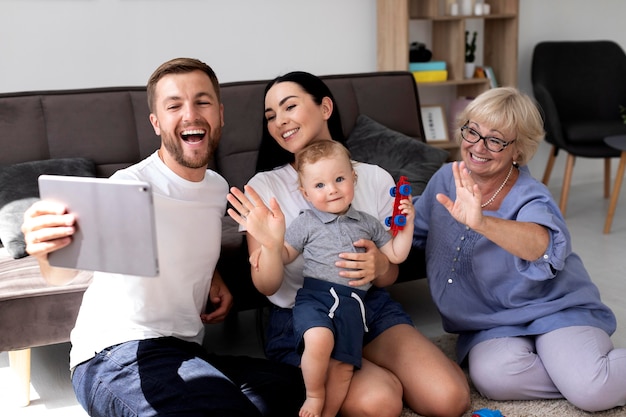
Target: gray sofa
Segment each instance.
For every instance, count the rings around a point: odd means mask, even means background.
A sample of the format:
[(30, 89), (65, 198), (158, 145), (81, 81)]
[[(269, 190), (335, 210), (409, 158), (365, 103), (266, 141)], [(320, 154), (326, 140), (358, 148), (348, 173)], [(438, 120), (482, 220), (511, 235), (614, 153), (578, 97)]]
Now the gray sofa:
[[(104, 177), (111, 175), (116, 170), (138, 162), (156, 150), (160, 142), (149, 123), (145, 89), (141, 87), (124, 87), (75, 90), (13, 93), (0, 94), (0, 188), (11, 186), (19, 191), (33, 186), (20, 183), (27, 176), (19, 174), (24, 167), (37, 174), (42, 161), (71, 163), (74, 157), (93, 161), (93, 175)], [(35, 261), (29, 257), (14, 259), (3, 246), (0, 255), (0, 351), (14, 351), (11, 359), (22, 357), (21, 364), (28, 364), (29, 348), (68, 341), (84, 291), (90, 283), (91, 273), (84, 273), (70, 285), (58, 287), (46, 285), (40, 275)], [(408, 146), (419, 143), (419, 152), (426, 150), (425, 161), (431, 165), (430, 171), (436, 169), (446, 157), (444, 152), (424, 145), (417, 90), (412, 76), (408, 71), (327, 76), (323, 77), (335, 95), (341, 115), (344, 130), (347, 136), (362, 122), (365, 115), (394, 131), (412, 138)], [(225, 109), (225, 125), (221, 141), (214, 160), (214, 168), (224, 176), (231, 185), (241, 187), (254, 175), (260, 136), (264, 87), (267, 81), (253, 81), (222, 84), (222, 98)], [(234, 312), (263, 306), (268, 302), (256, 292), (250, 280), (245, 239), (236, 231), (236, 224), (225, 217), (221, 256), (218, 268), (236, 298)], [(385, 131), (369, 141), (378, 144), (378, 148), (365, 149), (365, 154), (373, 155), (373, 161), (393, 170), (398, 164), (397, 175), (406, 162), (375, 161), (380, 154), (401, 156), (420, 168), (426, 166), (406, 152), (406, 138), (397, 138), (395, 132)], [(425, 277), (423, 253), (415, 252), (401, 268), (400, 281)], [(18, 178), (2, 176), (17, 166)], [(25, 366), (19, 371), (28, 381), (30, 369)], [(363, 143), (354, 143), (355, 152), (363, 151)]]

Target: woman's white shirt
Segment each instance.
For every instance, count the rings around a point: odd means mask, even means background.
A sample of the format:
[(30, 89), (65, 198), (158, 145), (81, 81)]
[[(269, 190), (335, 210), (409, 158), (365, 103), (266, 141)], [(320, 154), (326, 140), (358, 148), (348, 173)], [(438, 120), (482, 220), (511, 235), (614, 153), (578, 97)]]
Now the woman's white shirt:
[[(270, 171), (262, 172), (255, 175), (248, 183), (259, 195), (267, 205), (271, 197), (275, 197), (284, 213), (287, 227), (298, 216), (301, 210), (309, 208), (309, 204), (302, 195), (299, 189), (297, 171), (289, 164)], [(352, 206), (358, 210), (366, 212), (378, 218), (384, 224), (386, 217), (391, 216), (394, 198), (390, 195), (390, 189), (396, 184), (388, 172), (378, 166), (356, 162), (354, 167), (358, 177)], [(293, 307), (297, 290), (303, 286), (303, 270), (304, 262), (301, 254), (296, 260), (285, 266), (284, 278), (281, 286), (276, 293), (267, 298), (278, 307), (289, 308)]]

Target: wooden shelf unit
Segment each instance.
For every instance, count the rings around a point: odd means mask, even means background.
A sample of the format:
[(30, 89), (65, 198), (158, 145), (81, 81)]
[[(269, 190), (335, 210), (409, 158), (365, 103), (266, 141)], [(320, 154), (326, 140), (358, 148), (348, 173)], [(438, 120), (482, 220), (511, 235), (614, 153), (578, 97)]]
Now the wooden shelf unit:
[[(417, 83), (420, 94), (434, 88), (444, 88), (454, 89), (455, 97), (474, 97), (490, 88), (488, 79), (464, 79), (465, 35), (468, 19), (482, 20), (482, 43), (476, 44), (482, 53), (482, 61), (476, 65), (492, 66), (499, 86), (517, 86), (518, 50), (518, 22), (519, 0), (484, 0), (491, 8), (490, 15), (465, 15), (451, 16), (446, 14), (450, 0), (377, 0), (377, 65), (379, 71), (398, 70), (408, 70), (410, 43), (415, 40), (409, 39), (409, 22), (414, 19), (419, 24), (431, 24), (431, 44), (426, 47), (432, 51), (432, 61), (443, 61), (447, 62), (448, 80), (443, 82)], [(451, 103), (444, 101), (444, 106), (448, 109)], [(423, 104), (441, 104), (424, 102)]]
[(377, 59), (379, 71), (394, 70), (408, 70), (409, 40), (409, 20), (432, 21), (432, 43), (429, 47), (433, 54), (432, 60), (441, 60), (447, 62), (449, 80), (456, 82), (463, 81), (466, 19), (481, 19), (484, 23), (483, 44), (477, 47), (482, 49), (484, 65), (488, 65), (493, 68), (500, 85), (517, 86), (518, 36), (518, 18), (519, 0), (487, 0), (491, 7), (491, 14), (481, 16), (452, 16), (438, 14), (441, 0), (377, 0)]

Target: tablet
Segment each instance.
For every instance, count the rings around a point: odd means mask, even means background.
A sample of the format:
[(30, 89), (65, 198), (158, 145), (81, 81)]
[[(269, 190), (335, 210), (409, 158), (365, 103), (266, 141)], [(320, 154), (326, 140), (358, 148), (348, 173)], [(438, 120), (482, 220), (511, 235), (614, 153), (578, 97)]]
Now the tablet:
[(154, 209), (151, 186), (147, 182), (103, 178), (45, 175), (41, 175), (38, 180), (41, 199), (58, 201), (67, 206), (68, 211), (77, 215), (77, 228), (70, 245), (49, 254), (49, 263), (53, 266), (68, 268), (152, 277), (158, 275), (158, 263)]

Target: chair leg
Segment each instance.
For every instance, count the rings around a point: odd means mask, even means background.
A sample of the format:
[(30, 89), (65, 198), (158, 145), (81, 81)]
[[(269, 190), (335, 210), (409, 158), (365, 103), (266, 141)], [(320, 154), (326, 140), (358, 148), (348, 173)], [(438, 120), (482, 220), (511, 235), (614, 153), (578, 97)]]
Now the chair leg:
[(553, 146), (549, 155), (549, 156), (542, 181), (543, 184), (547, 186), (550, 178), (551, 174), (558, 152), (558, 148), (555, 146)]
[(566, 164), (565, 172), (563, 182), (563, 186), (561, 192), (560, 202), (559, 206), (561, 210), (563, 217), (565, 217), (566, 213), (567, 204), (571, 182), (573, 170), (576, 158), (573, 154), (568, 154)]
[(604, 198), (609, 198), (610, 196), (611, 173), (611, 158), (605, 158), (604, 161)]
[(613, 191), (611, 195), (610, 205), (608, 210), (603, 233), (606, 234), (610, 233), (612, 223), (622, 184), (624, 173), (626, 169), (626, 151), (622, 151), (619, 164), (615, 179)]
[(30, 385), (31, 363), (31, 348), (26, 349), (18, 350), (9, 352), (9, 357), (10, 367), (17, 377), (19, 385), (17, 388), (18, 397), (16, 399), (17, 406), (27, 406), (30, 402)]

